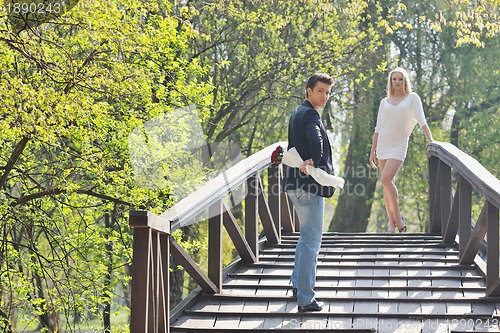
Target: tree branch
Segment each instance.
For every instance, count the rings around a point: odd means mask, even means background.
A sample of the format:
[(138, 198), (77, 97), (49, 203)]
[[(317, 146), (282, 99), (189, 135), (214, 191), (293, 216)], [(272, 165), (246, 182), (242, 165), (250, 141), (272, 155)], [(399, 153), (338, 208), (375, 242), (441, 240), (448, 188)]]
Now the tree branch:
[[(51, 196), (66, 193), (65, 189), (57, 188), (49, 188), (49, 189), (18, 198), (11, 204), (12, 208), (14, 206), (25, 204), (33, 200), (46, 196)], [(76, 193), (83, 194), (98, 198), (119, 204), (127, 205), (128, 206), (132, 206), (132, 204), (128, 202), (115, 198), (105, 194), (97, 193), (91, 190), (87, 190), (81, 189), (83, 190), (77, 190)]]
[(20, 157), (26, 146), (30, 138), (30, 135), (25, 135), (17, 144), (8, 160), (6, 165), (4, 168), (4, 172), (0, 178), (0, 187), (1, 189), (4, 185), (10, 173), (14, 167)]

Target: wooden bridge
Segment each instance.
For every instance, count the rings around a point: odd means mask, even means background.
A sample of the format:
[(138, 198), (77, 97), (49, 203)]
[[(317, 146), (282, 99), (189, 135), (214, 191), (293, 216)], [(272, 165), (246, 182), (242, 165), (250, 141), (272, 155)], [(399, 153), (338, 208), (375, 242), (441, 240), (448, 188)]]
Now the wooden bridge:
[[(318, 261), (316, 295), (327, 306), (320, 312), (298, 312), (290, 281), (295, 245), (298, 239), (300, 223), (280, 184), (280, 167), (270, 163), (270, 155), (278, 143), (247, 158), (182, 200), (161, 216), (141, 211), (130, 212), (130, 223), (134, 230), (131, 332), (247, 332), (287, 331), (328, 332), (500, 332), (499, 224), (500, 182), (475, 160), (448, 143), (431, 143), (428, 148), (429, 166), (429, 203), (430, 217), (428, 233), (418, 234), (324, 233)], [(204, 212), (209, 212), (208, 255), (208, 274), (204, 272), (170, 235), (173, 231), (196, 220)], [(169, 308), (169, 259), (172, 255), (200, 287), (174, 309)], [(243, 231), (236, 221), (226, 200), (228, 194), (243, 185), (246, 190)], [(228, 267), (222, 267), (222, 229), (223, 225), (231, 238), (240, 258)], [(477, 221), (472, 221), (472, 190), (483, 198), (484, 204)]]

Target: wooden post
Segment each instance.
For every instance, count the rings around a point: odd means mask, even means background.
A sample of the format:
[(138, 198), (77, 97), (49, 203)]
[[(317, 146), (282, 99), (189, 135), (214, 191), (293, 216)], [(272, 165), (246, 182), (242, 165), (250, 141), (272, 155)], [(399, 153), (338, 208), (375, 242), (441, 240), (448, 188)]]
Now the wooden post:
[(488, 253), (487, 264), (487, 275), (486, 277), (487, 287), (486, 296), (500, 296), (499, 264), (499, 209), (488, 201), (485, 203), (487, 226), (487, 249)]
[(222, 204), (220, 200), (219, 200), (209, 208), (209, 215), (208, 240), (208, 277), (220, 291), (222, 287), (222, 227), (223, 223)]
[(441, 162), (439, 166), (439, 185), (440, 217), (439, 215), (440, 223), (436, 226), (436, 230), (441, 234), (445, 224), (448, 219), (451, 212), (451, 170), (450, 166), (446, 165), (445, 163)]
[(282, 227), (281, 216), (281, 202), (280, 198), (282, 190), (281, 189), (281, 183), (280, 166), (272, 163), (268, 170), (268, 200), (272, 218), (274, 222), (277, 234), (278, 240), (281, 240), (281, 231)]
[(258, 258), (259, 254), (258, 243), (258, 199), (257, 201), (258, 193), (258, 174), (256, 174), (247, 178), (247, 186), (248, 190), (247, 196), (245, 200), (245, 237), (255, 257)]
[(169, 333), (169, 315), (170, 311), (169, 304), (169, 243), (168, 239), (169, 229), (163, 232), (150, 228), (154, 223), (156, 216), (150, 212), (142, 211), (130, 211), (129, 223), (133, 229), (134, 238), (133, 243), (133, 256), (131, 290), (131, 311), (130, 332), (159, 333)]
[(149, 251), (151, 239), (151, 228), (139, 228), (137, 227), (133, 229), (133, 251), (131, 291), (131, 319), (130, 328), (131, 332), (148, 332), (148, 324), (152, 322), (153, 312), (148, 310), (152, 305), (152, 300), (149, 296), (150, 288), (150, 268)]
[(459, 221), (460, 189), (461, 184), (459, 180), (457, 187), (457, 191), (452, 201), (452, 206), (450, 215), (447, 221), (445, 226), (442, 231), (442, 242), (446, 244), (454, 243), (457, 233), (459, 226)]
[(280, 195), (281, 203), (281, 221), (284, 233), (285, 232), (291, 233), (295, 231), (295, 226), (293, 222), (292, 210), (288, 198), (287, 194), (285, 192), (281, 192), (281, 197)]
[(468, 181), (464, 177), (460, 175), (459, 182), (458, 196), (459, 196), (459, 209), (458, 207), (459, 215), (459, 249), (460, 257), (463, 257), (466, 247), (470, 241), (471, 235), (471, 220), (472, 198), (472, 188)]
[(435, 233), (439, 232), (439, 207), (439, 197), (438, 193), (439, 183), (439, 160), (437, 157), (431, 156), (428, 163), (429, 173), (429, 215), (430, 219), (429, 230), (430, 232)]
[(169, 317), (170, 313), (169, 296), (170, 285), (169, 276), (170, 260), (168, 238), (167, 234), (155, 231), (153, 233), (154, 236), (153, 261), (155, 267), (154, 271), (155, 273), (154, 286), (155, 314), (154, 326), (155, 328), (154, 332), (163, 333), (169, 333)]

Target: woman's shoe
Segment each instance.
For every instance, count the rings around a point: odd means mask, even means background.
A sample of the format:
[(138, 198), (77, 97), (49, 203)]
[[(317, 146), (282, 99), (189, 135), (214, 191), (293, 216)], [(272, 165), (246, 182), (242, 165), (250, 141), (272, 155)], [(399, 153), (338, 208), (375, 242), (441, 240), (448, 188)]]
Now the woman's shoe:
[(399, 233), (406, 233), (407, 229), (407, 226), (405, 221), (403, 217), (401, 215), (401, 220), (403, 223), (403, 227), (401, 228), (398, 227)]

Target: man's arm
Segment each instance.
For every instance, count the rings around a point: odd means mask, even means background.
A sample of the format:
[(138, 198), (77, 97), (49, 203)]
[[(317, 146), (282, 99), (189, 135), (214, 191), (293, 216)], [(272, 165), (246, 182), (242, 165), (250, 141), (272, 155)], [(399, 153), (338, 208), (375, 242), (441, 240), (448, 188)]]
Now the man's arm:
[(321, 121), (318, 112), (312, 109), (307, 111), (304, 117), (303, 122), (305, 129), (306, 137), (313, 164), (314, 167), (318, 167), (321, 159), (323, 155), (323, 138), (321, 134), (320, 121)]

